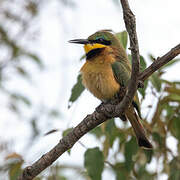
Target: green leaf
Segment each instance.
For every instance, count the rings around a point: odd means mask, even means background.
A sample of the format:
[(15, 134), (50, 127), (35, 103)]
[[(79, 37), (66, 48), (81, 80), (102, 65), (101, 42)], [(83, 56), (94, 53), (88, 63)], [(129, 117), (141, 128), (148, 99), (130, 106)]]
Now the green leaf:
[(30, 57), (39, 67), (41, 69), (45, 68), (44, 67), (44, 64), (43, 64), (41, 59), (36, 55), (31, 53), (26, 53), (26, 55)]
[(135, 137), (132, 137), (129, 141), (125, 143), (125, 167), (126, 167), (128, 171), (132, 170), (134, 163), (132, 159), (133, 155), (135, 155), (137, 153), (138, 149), (137, 143)]
[(180, 85), (180, 81), (172, 81), (173, 85), (174, 84)]
[(96, 127), (89, 132), (91, 133), (97, 137), (98, 138), (102, 137), (103, 133), (101, 128), (102, 127), (98, 126)]
[(71, 95), (69, 99), (69, 103), (70, 103), (68, 106), (68, 108), (70, 108), (72, 103), (78, 99), (78, 98), (84, 90), (85, 88), (82, 83), (82, 78), (80, 73), (77, 78), (77, 82), (73, 87), (71, 91)]
[(85, 153), (84, 165), (86, 169), (88, 174), (92, 180), (101, 180), (101, 175), (104, 168), (104, 158), (103, 154), (99, 149), (97, 146), (96, 148), (88, 149)]
[(170, 162), (170, 173), (169, 180), (179, 180), (180, 178), (180, 169), (179, 162), (180, 162), (178, 158), (179, 157), (173, 157), (175, 158), (171, 160), (173, 161)]
[(128, 38), (127, 33), (126, 31), (121, 31), (123, 32), (116, 33), (117, 38), (119, 39), (124, 49), (128, 48), (127, 47), (127, 43), (128, 39), (127, 36)]
[(127, 175), (124, 171), (124, 170), (120, 171), (116, 171), (116, 180), (128, 180), (129, 179)]
[(148, 86), (148, 79), (144, 81), (144, 87), (142, 88), (138, 88), (139, 93), (142, 95), (143, 99), (145, 98), (146, 93), (145, 93)]
[[(47, 177), (46, 175), (46, 180), (69, 180), (64, 176), (60, 175), (59, 176), (58, 171), (62, 172), (61, 171), (57, 169), (58, 170), (55, 170), (55, 166), (54, 168), (53, 166), (55, 172), (56, 171), (57, 171), (56, 175), (53, 171), (53, 173), (51, 172), (49, 176)], [(44, 179), (42, 178), (38, 179), (40, 180)], [(52, 171), (54, 170), (50, 170)], [(33, 180), (35, 180), (34, 178)], [(51, 174), (52, 174), (52, 175), (51, 176)]]
[(21, 166), (22, 166), (22, 162), (18, 162), (10, 165), (11, 166), (9, 170), (9, 179), (12, 180), (17, 180), (19, 175), (20, 175), (22, 171)]
[(147, 163), (150, 163), (152, 159), (153, 155), (153, 150), (145, 150), (144, 148), (144, 152), (145, 154), (147, 159)]
[(169, 95), (164, 97), (161, 101), (162, 103), (173, 102), (180, 102), (180, 96), (176, 94), (171, 94)]
[(80, 61), (86, 58), (86, 54), (85, 54), (81, 56)]
[(114, 119), (111, 119), (107, 121), (105, 125), (105, 130), (108, 134), (112, 134), (113, 131), (115, 127), (115, 124)]
[(160, 134), (156, 132), (153, 132), (152, 136), (154, 141), (155, 141), (160, 145), (158, 146), (162, 147), (164, 143), (164, 140), (162, 136), (160, 136)]
[(152, 74), (150, 78), (150, 80), (154, 87), (159, 93), (161, 89), (161, 79), (159, 77), (157, 72), (156, 72)]
[(16, 100), (20, 100), (21, 101), (28, 106), (31, 106), (31, 104), (30, 100), (26, 97), (20, 94), (16, 93), (12, 93), (11, 96), (12, 99)]
[(32, 138), (35, 139), (33, 138), (37, 137), (38, 134), (39, 136), (39, 132), (40, 130), (38, 128), (37, 121), (38, 123), (38, 121), (37, 117), (33, 117), (31, 120), (31, 125), (33, 134)]
[(172, 122), (172, 126), (171, 131), (174, 136), (180, 141), (180, 119), (178, 116), (177, 118), (173, 118)]
[(104, 157), (107, 158), (109, 153), (110, 148), (112, 147), (115, 140), (118, 136), (117, 128), (116, 128), (115, 124), (114, 119), (111, 119), (109, 120), (103, 124), (104, 126), (102, 127), (104, 127), (103, 131), (105, 135), (105, 139), (103, 143), (103, 149)]
[(42, 180), (42, 178), (40, 177), (36, 177), (32, 180)]
[(127, 136), (124, 132), (124, 131), (118, 129), (118, 134), (117, 134), (119, 141), (119, 148), (120, 150), (123, 146), (124, 147), (127, 137)]
[(29, 79), (30, 77), (29, 73), (22, 67), (18, 66), (16, 66), (16, 69), (19, 74), (24, 77)]
[(129, 174), (129, 173), (126, 168), (124, 163), (116, 163), (113, 167), (114, 172), (115, 170), (116, 176), (116, 180), (129, 180), (130, 179)]
[(175, 114), (175, 110), (172, 106), (167, 103), (164, 105), (164, 110), (166, 111), (166, 115), (167, 119), (169, 119)]
[(176, 94), (180, 96), (180, 89), (173, 86), (169, 87), (167, 87), (163, 90), (169, 93), (170, 94)]
[(107, 137), (108, 139), (108, 141), (111, 148), (113, 144), (113, 143), (117, 136), (118, 136), (117, 131), (115, 124), (114, 119), (110, 119), (112, 120), (108, 120), (105, 124), (106, 139)]
[[(141, 54), (140, 56), (140, 70), (142, 71), (146, 69), (147, 65), (147, 64), (143, 56)], [(128, 58), (132, 66), (132, 58), (131, 54), (128, 54)]]
[(146, 69), (147, 65), (145, 60), (143, 56), (140, 55), (140, 68), (142, 71)]
[[(57, 180), (59, 179), (60, 180), (68, 180), (65, 176), (61, 176), (61, 175), (57, 177)], [(52, 180), (54, 180), (54, 176), (53, 175)]]
[(73, 128), (70, 128), (66, 129), (64, 132), (63, 130), (63, 134), (62, 134), (64, 138), (69, 132), (70, 132), (74, 129)]
[(139, 177), (136, 179), (141, 180), (153, 180), (157, 178), (155, 178), (156, 176), (155, 175), (157, 174), (153, 174), (149, 172), (146, 170), (146, 166), (145, 165), (141, 165), (136, 172), (137, 173), (137, 177)]
[(174, 94), (170, 94), (169, 97), (172, 101), (178, 101), (179, 103), (180, 99), (180, 95)]

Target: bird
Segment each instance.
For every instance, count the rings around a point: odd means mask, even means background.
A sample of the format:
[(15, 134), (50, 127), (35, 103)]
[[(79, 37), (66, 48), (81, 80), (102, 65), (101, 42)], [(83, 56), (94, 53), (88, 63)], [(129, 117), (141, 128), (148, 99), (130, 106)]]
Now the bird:
[[(123, 87), (126, 88), (130, 79), (131, 73), (131, 65), (125, 50), (122, 46), (119, 39), (117, 38), (116, 34), (109, 30), (100, 30), (91, 35), (86, 39), (75, 39), (68, 41), (71, 43), (83, 44), (86, 57), (86, 61), (82, 67), (81, 66), (80, 72), (82, 76), (82, 83), (95, 97), (99, 99), (103, 102), (106, 102), (116, 97), (116, 95), (120, 92)], [(144, 128), (141, 122), (140, 103), (139, 104), (138, 94), (136, 93), (130, 106), (125, 110), (125, 114), (120, 117), (124, 122), (127, 118), (131, 124), (133, 129), (139, 146), (145, 149), (152, 149), (152, 145), (148, 139)]]

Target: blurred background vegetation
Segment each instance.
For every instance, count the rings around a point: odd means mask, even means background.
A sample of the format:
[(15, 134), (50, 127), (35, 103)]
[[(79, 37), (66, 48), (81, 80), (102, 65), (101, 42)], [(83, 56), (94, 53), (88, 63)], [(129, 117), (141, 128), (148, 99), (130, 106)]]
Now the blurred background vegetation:
[[(0, 125), (0, 179), (6, 179), (15, 180), (21, 171), (25, 166), (30, 164), (55, 145), (62, 136), (66, 135), (69, 130), (82, 120), (82, 118), (78, 119), (78, 122), (72, 123), (79, 115), (74, 116), (75, 113), (82, 114), (83, 108), (89, 108), (91, 103), (82, 102), (82, 107), (78, 106), (79, 98), (84, 90), (81, 84), (80, 78), (75, 79), (78, 75), (78, 69), (82, 64), (82, 51), (77, 53), (76, 47), (64, 48), (68, 39), (73, 39), (76, 33), (70, 24), (75, 21), (69, 14), (73, 11), (78, 11), (78, 3), (72, 0), (47, 1), (23, 0), (0, 0), (0, 89), (1, 105), (0, 112), (1, 116)], [(70, 151), (64, 155), (55, 163), (36, 178), (35, 179), (63, 180), (70, 179), (91, 179), (95, 180), (104, 179), (116, 179), (120, 180), (131, 179), (145, 180), (152, 179), (162, 179), (179, 180), (180, 178), (180, 103), (180, 81), (169, 80), (165, 75), (170, 68), (180, 66), (178, 57), (154, 73), (145, 83), (145, 89), (139, 89), (142, 105), (143, 123), (154, 146), (152, 151), (143, 150), (138, 147), (131, 128), (128, 123), (121, 122), (118, 118), (110, 120), (93, 130), (87, 135)], [(141, 70), (145, 70), (146, 66), (158, 58), (151, 54), (141, 56)], [(128, 53), (128, 40), (126, 31), (123, 31), (117, 34)], [(111, 0), (115, 8), (120, 5), (117, 0)], [(47, 14), (51, 10), (51, 17), (45, 20), (43, 14)], [(52, 33), (47, 34), (46, 29), (51, 29)], [(46, 38), (49, 39), (49, 44), (46, 44)], [(96, 107), (93, 103), (92, 110)], [(59, 19), (55, 24), (55, 19)], [(87, 93), (85, 95), (92, 96)], [(99, 104), (99, 100), (95, 103)]]

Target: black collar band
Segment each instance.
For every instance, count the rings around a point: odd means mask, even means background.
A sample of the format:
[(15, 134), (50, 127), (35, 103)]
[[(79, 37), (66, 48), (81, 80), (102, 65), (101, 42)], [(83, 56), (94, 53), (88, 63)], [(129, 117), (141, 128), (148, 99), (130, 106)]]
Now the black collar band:
[(96, 48), (90, 51), (86, 54), (86, 59), (89, 60), (94, 57), (99, 55), (104, 49), (105, 48)]

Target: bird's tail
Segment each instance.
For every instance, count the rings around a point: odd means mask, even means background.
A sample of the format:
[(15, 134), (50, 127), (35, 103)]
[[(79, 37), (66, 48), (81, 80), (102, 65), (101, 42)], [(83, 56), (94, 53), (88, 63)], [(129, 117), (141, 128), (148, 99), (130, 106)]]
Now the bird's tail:
[(138, 143), (139, 146), (144, 148), (147, 149), (152, 149), (153, 146), (152, 145), (147, 138), (146, 135), (145, 131), (141, 123), (139, 118), (136, 113), (133, 107), (131, 105), (126, 112), (126, 115), (132, 126), (134, 130)]

